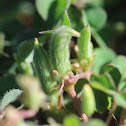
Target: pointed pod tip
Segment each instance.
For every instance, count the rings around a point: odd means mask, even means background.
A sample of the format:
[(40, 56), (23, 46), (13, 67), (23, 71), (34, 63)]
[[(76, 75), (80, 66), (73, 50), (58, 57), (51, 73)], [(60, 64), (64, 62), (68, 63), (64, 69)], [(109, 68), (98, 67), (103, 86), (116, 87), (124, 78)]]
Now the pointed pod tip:
[(39, 44), (38, 39), (36, 37), (34, 40), (34, 44), (37, 44), (35, 45)]
[(90, 26), (90, 24), (87, 24), (86, 27), (89, 28)]
[(86, 27), (90, 27), (90, 24), (87, 24)]
[(89, 84), (85, 84), (83, 87), (84, 90), (85, 88), (88, 89), (90, 88)]

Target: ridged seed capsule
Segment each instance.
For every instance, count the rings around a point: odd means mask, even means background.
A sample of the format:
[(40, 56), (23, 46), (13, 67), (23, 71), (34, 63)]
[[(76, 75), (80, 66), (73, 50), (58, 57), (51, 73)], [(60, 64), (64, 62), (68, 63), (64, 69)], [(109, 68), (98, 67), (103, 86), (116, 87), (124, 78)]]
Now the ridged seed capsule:
[(50, 89), (54, 88), (56, 85), (56, 81), (54, 81), (51, 73), (51, 67), (50, 62), (48, 58), (48, 56), (45, 51), (44, 49), (39, 43), (37, 39), (35, 39), (34, 50), (34, 54), (33, 58), (35, 70), (37, 75), (39, 78), (42, 85), (42, 87), (44, 91), (46, 94), (50, 94)]

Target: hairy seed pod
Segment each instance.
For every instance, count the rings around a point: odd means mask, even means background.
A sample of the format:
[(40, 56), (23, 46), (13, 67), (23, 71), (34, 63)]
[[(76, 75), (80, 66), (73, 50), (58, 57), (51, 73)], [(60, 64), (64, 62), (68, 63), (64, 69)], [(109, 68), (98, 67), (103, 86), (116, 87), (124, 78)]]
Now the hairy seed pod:
[(77, 45), (78, 43), (78, 50), (79, 48), (78, 53), (78, 55), (80, 62), (81, 65), (83, 66), (84, 70), (89, 70), (91, 68), (93, 61), (95, 57), (95, 54), (93, 52), (93, 45), (91, 41), (91, 35), (90, 26), (89, 24), (85, 26), (80, 33), (81, 35), (78, 39)]
[(54, 69), (61, 75), (65, 75), (70, 69), (71, 71), (71, 64), (69, 58), (70, 58), (69, 45), (70, 40), (71, 36), (79, 37), (81, 35), (78, 32), (67, 26), (62, 26), (56, 30), (55, 31), (52, 35), (51, 37), (50, 44), (50, 51), (51, 61), (53, 65), (53, 69)]
[(92, 57), (92, 54), (91, 47), (92, 49), (91, 45), (92, 47), (91, 43), (92, 45), (91, 41), (90, 43), (91, 39), (90, 25), (89, 24), (85, 26), (80, 33), (81, 35), (78, 39), (78, 44), (77, 42), (79, 50), (78, 55), (79, 59), (82, 60), (84, 59), (88, 61), (89, 62), (90, 61)]
[(57, 83), (53, 80), (51, 72), (51, 67), (50, 62), (46, 53), (44, 49), (39, 43), (37, 39), (35, 39), (34, 50), (34, 54), (33, 58), (35, 70), (37, 75), (39, 78), (42, 85), (42, 87), (44, 91), (46, 94), (51, 94), (49, 93), (50, 89), (54, 88), (56, 84)]
[(85, 84), (83, 88), (82, 101), (82, 108), (84, 113), (85, 113), (90, 117), (95, 111), (96, 104), (95, 101), (95, 97), (91, 87), (90, 88), (89, 84)]

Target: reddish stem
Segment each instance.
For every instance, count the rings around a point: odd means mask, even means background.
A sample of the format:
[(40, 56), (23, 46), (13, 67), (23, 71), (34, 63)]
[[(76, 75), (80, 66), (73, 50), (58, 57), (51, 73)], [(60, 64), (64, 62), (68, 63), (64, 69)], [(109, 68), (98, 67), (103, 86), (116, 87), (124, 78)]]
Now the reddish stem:
[(85, 71), (87, 72), (79, 73), (78, 75), (78, 79), (83, 78), (87, 78), (85, 79), (90, 80), (90, 77), (92, 73), (91, 71)]
[(86, 114), (82, 112), (81, 104), (79, 99), (77, 98), (76, 93), (74, 89), (74, 86), (69, 86), (71, 87), (68, 87), (66, 91), (67, 91), (67, 92), (71, 98), (76, 109), (79, 115), (83, 122), (88, 122), (88, 118)]
[(109, 126), (110, 123), (112, 118), (113, 113), (115, 110), (117, 105), (116, 101), (114, 101), (112, 107), (110, 114), (108, 116), (106, 121), (107, 125), (108, 126)]
[(59, 95), (58, 100), (57, 110), (58, 108), (59, 110), (62, 106), (62, 101), (63, 93), (63, 89)]
[(5, 107), (4, 109), (0, 110), (0, 120), (2, 120), (2, 118), (3, 118), (5, 114), (5, 109), (4, 111)]
[(32, 110), (28, 109), (30, 110), (22, 110), (18, 111), (18, 112), (20, 116), (20, 117), (25, 119), (26, 118), (31, 118), (35, 116), (36, 114), (36, 112)]

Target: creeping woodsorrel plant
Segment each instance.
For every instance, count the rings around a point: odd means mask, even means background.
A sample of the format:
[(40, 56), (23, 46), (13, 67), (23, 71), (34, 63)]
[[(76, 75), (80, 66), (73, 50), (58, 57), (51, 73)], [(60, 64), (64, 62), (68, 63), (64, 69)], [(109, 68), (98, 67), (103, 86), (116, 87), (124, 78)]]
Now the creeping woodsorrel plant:
[[(0, 126), (6, 126), (10, 125), (17, 126), (36, 126), (40, 125), (59, 126), (126, 126), (126, 56), (119, 56), (111, 49), (107, 46), (113, 47), (117, 51), (115, 41), (123, 42), (120, 36), (123, 36), (125, 29), (125, 23), (119, 22), (113, 18), (109, 19), (109, 23), (107, 23), (107, 13), (102, 7), (108, 8), (108, 13), (111, 9), (109, 5), (113, 2), (103, 2), (103, 0), (88, 0), (90, 1), (82, 0), (38, 0), (25, 2), (14, 10), (19, 10), (15, 14), (9, 10), (9, 17), (4, 16), (4, 19), (0, 19), (0, 29), (6, 29), (0, 33), (0, 97), (1, 95), (0, 104)], [(18, 102), (12, 103), (12, 102), (18, 98)], [(9, 18), (9, 22), (4, 21)], [(16, 19), (18, 23), (14, 23)], [(119, 21), (120, 21), (121, 15), (120, 14)], [(18, 2), (23, 3), (20, 0)], [(118, 3), (117, 1), (112, 3)], [(125, 53), (125, 47), (124, 50), (122, 49)], [(15, 25), (17, 26), (15, 30)]]

